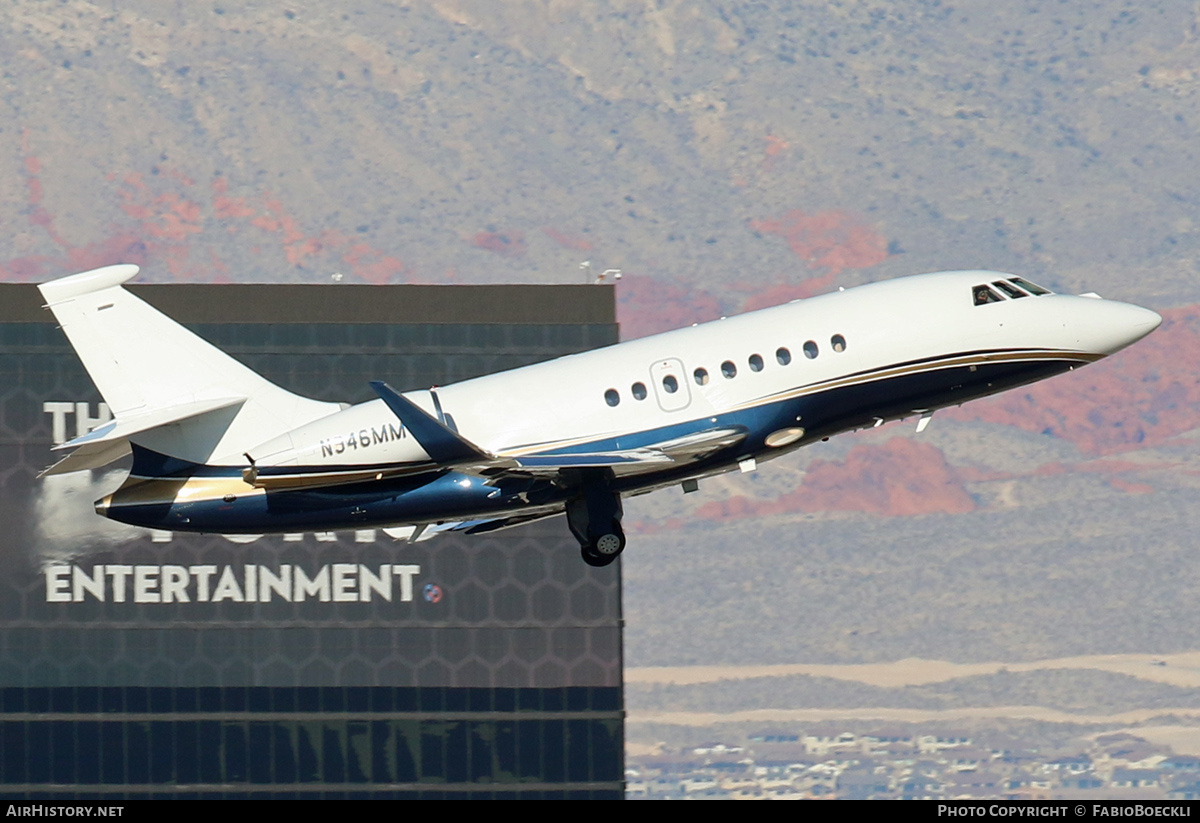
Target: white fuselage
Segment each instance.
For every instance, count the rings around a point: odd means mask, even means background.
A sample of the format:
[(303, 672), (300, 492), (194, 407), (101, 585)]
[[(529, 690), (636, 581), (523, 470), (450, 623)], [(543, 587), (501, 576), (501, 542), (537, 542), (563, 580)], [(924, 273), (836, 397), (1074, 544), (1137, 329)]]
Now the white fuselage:
[[(236, 377), (257, 416), (286, 414), (290, 403), (300, 410), (282, 434), (239, 424), (241, 417), (205, 441), (220, 443), (202, 463), (156, 447), (174, 435), (162, 427), (129, 438), (135, 455), (131, 474), (120, 489), (97, 503), (98, 513), (127, 523), (165, 529), (252, 533), (406, 525), (481, 531), (564, 512), (588, 565), (605, 565), (624, 549), (621, 497), (711, 475), (763, 461), (839, 432), (917, 413), (924, 419), (935, 410), (1058, 374), (1104, 357), (1149, 333), (1162, 321), (1156, 313), (1116, 301), (1060, 295), (996, 272), (952, 272), (911, 277), (867, 285), (425, 391), (398, 394), (383, 382), (372, 383), (380, 399), (324, 415), (302, 398), (254, 388), (252, 375)], [(221, 398), (239, 395), (215, 384), (210, 396), (190, 398), (214, 406), (198, 417), (208, 429), (225, 424), (221, 414), (243, 414)], [(239, 370), (208, 351), (213, 373)], [(174, 437), (179, 448), (190, 448), (186, 438)]]
[[(502, 455), (557, 451), (584, 443), (621, 441), (642, 433), (709, 418), (814, 391), (860, 375), (879, 375), (902, 364), (929, 363), (932, 369), (956, 356), (1000, 358), (1005, 351), (1046, 358), (1055, 352), (1080, 357), (1079, 364), (1111, 353), (1148, 333), (1161, 322), (1157, 314), (1132, 305), (1093, 298), (1052, 294), (973, 305), (971, 288), (1007, 276), (991, 272), (955, 272), (915, 276), (862, 286), (437, 388), (437, 398), (459, 433), (487, 450)], [(260, 465), (320, 466), (394, 464), (429, 458), (414, 437), (395, 437), (397, 420), (382, 400), (373, 400), (331, 415), (248, 450)], [(406, 395), (430, 414), (438, 413), (429, 391)], [(241, 453), (225, 456), (229, 465), (244, 465)], [(638, 400), (633, 384), (642, 384), (646, 395)], [(616, 392), (616, 406), (606, 400), (606, 392)], [(704, 369), (708, 380), (697, 380), (696, 369)], [(929, 411), (928, 405), (916, 405), (909, 412)], [(676, 391), (666, 390), (672, 377)]]

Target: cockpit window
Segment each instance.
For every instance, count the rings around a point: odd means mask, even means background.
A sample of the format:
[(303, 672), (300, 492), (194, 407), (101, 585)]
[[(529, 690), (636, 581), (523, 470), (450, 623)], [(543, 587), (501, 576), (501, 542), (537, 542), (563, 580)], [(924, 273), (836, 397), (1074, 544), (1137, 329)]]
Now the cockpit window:
[(984, 284), (975, 286), (972, 290), (974, 306), (979, 306), (984, 304), (1001, 302), (1003, 298), (987, 285)]
[(1011, 277), (1008, 281), (1037, 296), (1052, 294), (1050, 291), (1023, 278), (1017, 277)]
[(1007, 296), (1014, 299), (1021, 298), (1029, 295), (1007, 282), (1003, 281), (996, 281), (992, 284)]

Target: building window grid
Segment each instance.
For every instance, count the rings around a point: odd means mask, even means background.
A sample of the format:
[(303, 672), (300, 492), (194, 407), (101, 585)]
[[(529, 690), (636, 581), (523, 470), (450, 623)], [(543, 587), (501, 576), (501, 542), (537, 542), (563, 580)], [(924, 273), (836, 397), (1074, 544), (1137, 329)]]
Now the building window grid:
[[(506, 784), (513, 789), (496, 795), (525, 796), (512, 782), (544, 782), (554, 770), (618, 783), (622, 722), (617, 718), (581, 719), (521, 718), (522, 711), (621, 711), (619, 687), (548, 689), (360, 688), (322, 692), (309, 688), (7, 687), (0, 689), (0, 774), (7, 785), (60, 784), (29, 795), (88, 796), (88, 786), (253, 783), (274, 781), (285, 785), (324, 782), (339, 765), (324, 762), (323, 740), (310, 737), (316, 730), (334, 732), (332, 750), (347, 780), (414, 782), (444, 780), (446, 776), (418, 770), (421, 737), (431, 723), (458, 725), (466, 753), (465, 780)], [(516, 350), (549, 343), (584, 348), (615, 342), (615, 328), (607, 323), (530, 332), (482, 325), (423, 329), (419, 334), (430, 348), (476, 345), (485, 338), (491, 345)], [(30, 363), (49, 389), (71, 384), (76, 370), (58, 364), (70, 350), (61, 332), (51, 324), (0, 324), (0, 347)], [(281, 350), (305, 343), (354, 349), (405, 332), (395, 327), (357, 327), (341, 335), (329, 329), (309, 333), (297, 324), (276, 324), (250, 341), (230, 346), (276, 368)], [(439, 710), (460, 700), (468, 711), (513, 711), (505, 720), (356, 719), (336, 716), (326, 721), (236, 719), (238, 712), (286, 713), (296, 711), (373, 712)], [(169, 715), (174, 712), (224, 714), (210, 719), (134, 719), (121, 716), (130, 713)], [(5, 719), (4, 714), (47, 714), (90, 716), (66, 719)], [(247, 332), (222, 323), (204, 331), (221, 338)], [(600, 789), (569, 793), (581, 797), (620, 797), (619, 791)], [(451, 793), (430, 787), (404, 796), (432, 796)], [(599, 763), (617, 770), (606, 777), (594, 773)], [(539, 748), (548, 739), (559, 754), (550, 756)], [(371, 361), (397, 365), (402, 358), (389, 356)], [(590, 753), (589, 739), (608, 748)], [(30, 369), (20, 368), (22, 383), (29, 384)], [(443, 754), (450, 738), (448, 732), (440, 736)], [(577, 759), (565, 765), (562, 758), (573, 751)], [(568, 793), (549, 791), (535, 794), (566, 797)], [(367, 355), (345, 354), (359, 364)], [(275, 795), (267, 785), (262, 797)]]
[(511, 718), (363, 719), (348, 715), (318, 720), (259, 719), (165, 720), (120, 719), (86, 720), (0, 720), (0, 771), (6, 784), (149, 785), (197, 784), (298, 785), (309, 783), (356, 785), (435, 782), (442, 783), (602, 782), (619, 780), (620, 721), (616, 718)]

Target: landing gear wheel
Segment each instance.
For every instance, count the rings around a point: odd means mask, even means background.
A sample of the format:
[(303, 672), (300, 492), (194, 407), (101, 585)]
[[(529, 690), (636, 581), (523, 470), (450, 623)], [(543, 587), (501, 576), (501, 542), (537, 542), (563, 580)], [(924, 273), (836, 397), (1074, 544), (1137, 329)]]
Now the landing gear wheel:
[(579, 542), (583, 561), (593, 567), (608, 566), (625, 549), (626, 539), (621, 525), (622, 511), (620, 495), (611, 488), (611, 471), (588, 470), (580, 471), (576, 478), (579, 486), (578, 496), (567, 501), (566, 510), (568, 525), (572, 533)]
[(581, 546), (581, 554), (586, 564), (596, 567), (607, 566), (620, 555), (626, 544), (625, 536), (619, 522), (613, 521), (610, 530)]
[(620, 554), (624, 546), (624, 541), (621, 535), (611, 533), (600, 536), (595, 542), (595, 551), (598, 555), (613, 557)]

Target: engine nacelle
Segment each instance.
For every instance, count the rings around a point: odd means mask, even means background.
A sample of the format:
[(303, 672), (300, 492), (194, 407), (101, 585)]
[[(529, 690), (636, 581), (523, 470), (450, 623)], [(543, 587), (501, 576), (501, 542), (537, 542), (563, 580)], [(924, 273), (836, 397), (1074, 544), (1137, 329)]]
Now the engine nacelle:
[[(247, 454), (258, 467), (299, 466), (371, 465), (427, 462), (430, 457), (407, 429), (383, 401), (378, 399), (353, 406), (308, 424), (299, 427), (250, 449)], [(436, 414), (434, 403), (428, 390), (405, 395), (429, 414)]]

